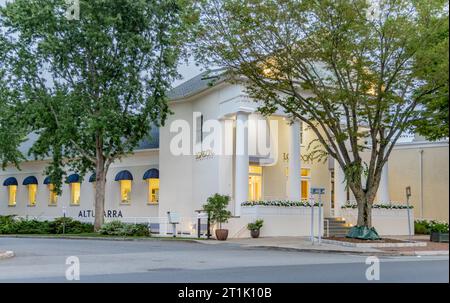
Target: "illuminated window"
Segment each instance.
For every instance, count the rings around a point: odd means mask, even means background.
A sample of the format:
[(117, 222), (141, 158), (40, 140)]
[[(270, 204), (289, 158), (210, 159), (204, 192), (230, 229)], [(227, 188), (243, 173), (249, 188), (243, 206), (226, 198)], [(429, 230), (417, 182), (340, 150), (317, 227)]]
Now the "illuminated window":
[(262, 167), (260, 166), (250, 166), (249, 169), (249, 177), (248, 200), (251, 201), (256, 201), (261, 200), (262, 194)]
[(17, 186), (18, 185), (11, 185), (9, 186), (8, 187), (9, 196), (8, 205), (11, 206), (15, 206), (16, 204)]
[(54, 184), (50, 184), (48, 185), (49, 191), (49, 205), (56, 205), (57, 203), (57, 193), (56, 193)]
[(306, 168), (302, 168), (301, 171), (301, 198), (302, 200), (306, 200), (309, 199), (310, 183), (310, 173), (311, 173), (310, 169)]
[(120, 185), (121, 201), (122, 203), (129, 204), (131, 200), (131, 196), (130, 198), (131, 192), (131, 180), (120, 180)]
[(149, 187), (148, 196), (148, 203), (151, 204), (157, 204), (159, 201), (159, 179), (155, 178), (152, 178), (147, 180), (148, 182), (148, 189)]
[(81, 183), (76, 182), (74, 183), (70, 183), (71, 193), (71, 204), (74, 205), (79, 205), (80, 203), (80, 195)]
[(35, 206), (36, 204), (37, 186), (37, 184), (29, 184), (28, 186), (27, 184), (28, 190), (28, 198), (29, 206)]

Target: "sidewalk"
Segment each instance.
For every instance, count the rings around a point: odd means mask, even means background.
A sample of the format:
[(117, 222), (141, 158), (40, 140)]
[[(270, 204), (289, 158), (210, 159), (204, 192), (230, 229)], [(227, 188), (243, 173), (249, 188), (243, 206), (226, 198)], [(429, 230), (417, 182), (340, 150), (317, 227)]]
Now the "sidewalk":
[[(317, 239), (313, 245), (309, 238), (310, 237), (263, 237), (255, 239), (251, 238), (228, 239), (227, 241), (205, 240), (196, 240), (197, 242), (212, 245), (217, 245), (236, 244), (242, 247), (255, 248), (263, 248), (300, 251), (309, 252), (338, 253), (344, 253), (368, 255), (384, 255), (388, 256), (417, 255), (448, 255), (448, 243), (433, 243), (430, 245), (429, 239), (414, 239), (412, 240), (423, 241), (428, 240), (427, 246), (423, 247), (399, 248), (383, 248), (349, 247), (324, 243), (318, 244)], [(391, 238), (398, 238), (403, 240), (407, 239), (392, 236)], [(433, 244), (438, 244), (437, 246)]]

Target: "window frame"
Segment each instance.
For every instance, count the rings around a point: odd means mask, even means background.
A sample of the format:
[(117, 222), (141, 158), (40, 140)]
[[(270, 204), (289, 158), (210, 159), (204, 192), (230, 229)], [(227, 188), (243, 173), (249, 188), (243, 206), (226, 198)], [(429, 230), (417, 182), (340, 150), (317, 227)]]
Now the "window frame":
[[(257, 201), (263, 199), (263, 175), (263, 167), (259, 165), (249, 165), (249, 171), (248, 173), (249, 177), (249, 181), (248, 188), (249, 186), (248, 194), (248, 198), (247, 196), (248, 201)], [(260, 178), (259, 199), (251, 199), (251, 194), (253, 194), (250, 190), (250, 177), (253, 177), (260, 177)], [(258, 171), (257, 172), (253, 171), (252, 172), (252, 167), (257, 167), (258, 169)]]
[[(70, 188), (70, 206), (80, 206), (81, 200), (81, 183), (79, 182), (74, 182), (69, 184)], [(75, 199), (75, 195), (77, 192), (78, 191), (78, 200), (76, 201)], [(76, 186), (78, 186), (78, 190), (74, 188)]]
[[(28, 195), (28, 205), (29, 207), (33, 207), (36, 206), (37, 202), (37, 197), (38, 185), (36, 184), (29, 184), (27, 185)], [(33, 192), (32, 190), (33, 187)], [(32, 198), (33, 196), (33, 200)]]
[(8, 207), (15, 207), (17, 204), (17, 194), (18, 186), (16, 185), (9, 185), (8, 188)]
[(55, 190), (55, 185), (51, 183), (49, 183), (48, 186), (49, 193), (49, 197), (48, 206), (57, 206), (58, 202), (58, 195)]
[[(119, 180), (120, 194), (120, 204), (123, 205), (131, 205), (131, 201), (132, 185), (132, 180)], [(129, 199), (123, 199), (125, 191), (126, 190), (125, 185), (128, 185), (126, 186), (127, 188), (129, 184), (129, 192), (128, 190), (127, 197)]]
[[(147, 204), (150, 205), (158, 205), (159, 203), (159, 195), (160, 185), (159, 178), (151, 178), (147, 179), (147, 187), (148, 191), (147, 196)], [(154, 202), (153, 198), (153, 194), (154, 195), (152, 192), (153, 189), (157, 189), (157, 193), (155, 195), (156, 199)], [(153, 182), (157, 182), (157, 184), (152, 184), (152, 180)]]

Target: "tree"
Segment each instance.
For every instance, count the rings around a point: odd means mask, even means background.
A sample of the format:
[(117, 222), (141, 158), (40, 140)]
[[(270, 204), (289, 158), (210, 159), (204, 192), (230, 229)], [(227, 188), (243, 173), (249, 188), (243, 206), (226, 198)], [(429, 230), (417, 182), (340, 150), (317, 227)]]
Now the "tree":
[(231, 212), (227, 209), (230, 199), (230, 197), (226, 195), (221, 195), (217, 193), (212, 196), (208, 197), (207, 203), (203, 205), (203, 210), (206, 211), (212, 223), (219, 223), (219, 229), (223, 228), (222, 227), (222, 223), (226, 223), (231, 216)]
[(83, 176), (88, 171), (96, 172), (95, 215), (95, 230), (99, 229), (103, 222), (105, 194), (105, 178), (111, 164), (132, 152), (143, 138), (148, 136), (151, 125), (162, 126), (169, 112), (166, 100), (166, 93), (173, 79), (177, 77), (176, 66), (181, 57), (190, 26), (195, 22), (195, 14), (189, 10), (190, 2), (183, 0), (80, 0), (79, 20), (65, 17), (68, 6), (64, 0), (16, 0), (0, 9), (0, 24), (6, 44), (3, 50), (11, 87), (15, 94), (15, 106), (21, 114), (21, 119), (39, 136), (29, 152), (39, 158), (51, 157), (51, 162), (46, 171), (59, 191), (67, 167)]
[[(346, 176), (346, 183), (355, 196), (358, 206), (357, 227), (372, 228), (371, 210), (379, 185), (382, 169), (401, 133), (412, 128), (412, 123), (420, 114), (418, 104), (431, 97), (439, 90), (448, 89), (448, 82), (437, 79), (430, 81), (424, 75), (420, 64), (429, 58), (426, 50), (428, 43), (445, 24), (448, 14), (446, 1), (427, 1), (428, 5), (421, 5), (416, 1), (403, 0), (399, 1), (329, 0), (317, 1), (263, 0), (211, 0), (202, 2), (197, 54), (198, 59), (205, 63), (228, 68), (233, 81), (245, 81), (248, 94), (256, 101), (261, 103), (260, 111), (268, 115), (280, 107), (293, 119), (299, 119), (318, 136), (311, 149), (311, 158), (318, 160), (330, 157), (336, 159)], [(447, 48), (435, 49), (437, 55), (445, 57), (448, 52)], [(370, 153), (368, 163), (363, 160), (362, 152)], [(380, 4), (371, 8), (370, 3)], [(418, 53), (424, 56), (418, 61)]]
[[(7, 82), (3, 65), (3, 60), (0, 54), (0, 165), (2, 169), (5, 169), (7, 165), (11, 163), (17, 167), (19, 166), (20, 161), (24, 158), (22, 154), (18, 149), (19, 145), (23, 142), (25, 129), (19, 126), (13, 105), (11, 101), (11, 93), (7, 86)], [(2, 47), (2, 40), (0, 40), (0, 50)]]
[[(416, 57), (420, 70), (420, 78), (432, 85), (439, 83), (448, 83), (449, 79), (449, 29), (448, 18), (443, 21), (439, 18), (432, 18), (428, 22), (438, 27), (437, 29), (426, 43), (426, 47), (424, 47), (417, 52)], [(415, 131), (426, 138), (433, 141), (449, 137), (449, 98), (448, 85), (444, 85), (422, 100), (421, 104), (422, 109), (417, 119), (414, 123)], [(425, 1), (419, 5), (429, 5)], [(429, 18), (431, 17), (426, 15), (422, 18)], [(422, 89), (428, 89), (427, 85)]]

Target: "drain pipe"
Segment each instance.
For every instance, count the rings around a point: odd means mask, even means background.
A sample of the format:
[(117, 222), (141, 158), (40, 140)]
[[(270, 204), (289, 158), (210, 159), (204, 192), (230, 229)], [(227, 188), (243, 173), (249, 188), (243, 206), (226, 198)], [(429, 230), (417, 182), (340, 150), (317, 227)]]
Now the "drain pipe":
[(421, 216), (422, 220), (424, 217), (424, 209), (423, 190), (423, 154), (424, 150), (422, 149), (418, 151), (420, 155), (419, 158), (419, 167), (420, 185), (419, 183), (420, 191), (420, 198)]

